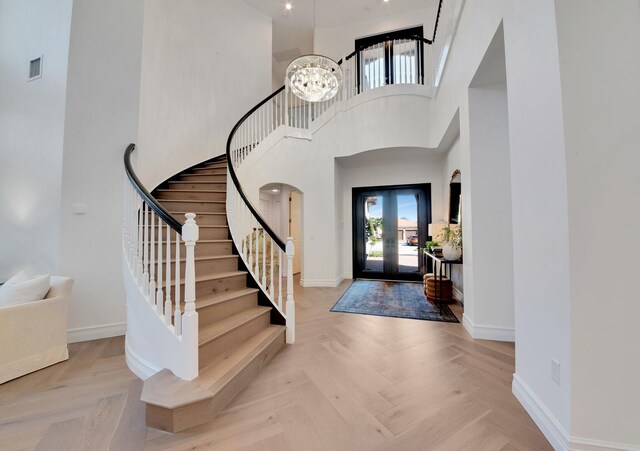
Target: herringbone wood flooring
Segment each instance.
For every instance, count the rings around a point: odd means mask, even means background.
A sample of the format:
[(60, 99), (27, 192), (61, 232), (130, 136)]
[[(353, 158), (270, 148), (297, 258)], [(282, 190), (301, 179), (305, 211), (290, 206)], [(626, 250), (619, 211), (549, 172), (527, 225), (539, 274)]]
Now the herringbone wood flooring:
[(65, 450), (184, 450), (188, 449), (303, 450), (543, 450), (552, 448), (510, 392), (511, 378), (514, 367), (514, 348), (511, 344), (472, 340), (460, 324), (430, 322), (349, 314), (329, 313), (329, 309), (348, 285), (347, 281), (337, 288), (297, 288), (298, 337), (295, 345), (286, 347), (212, 423), (173, 435), (144, 427), (144, 407), (139, 400), (142, 383), (127, 369), (123, 355), (123, 337), (70, 345), (70, 360), (0, 386), (0, 450), (36, 449), (50, 451)]

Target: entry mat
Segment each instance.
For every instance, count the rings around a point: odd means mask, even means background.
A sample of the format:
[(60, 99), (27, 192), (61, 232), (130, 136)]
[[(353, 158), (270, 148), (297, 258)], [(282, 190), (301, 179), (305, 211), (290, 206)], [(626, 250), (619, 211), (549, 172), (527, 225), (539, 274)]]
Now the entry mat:
[(423, 291), (423, 285), (419, 283), (398, 282), (365, 280), (355, 280), (331, 309), (332, 312), (352, 313), (391, 317), (458, 323), (458, 320), (449, 307), (445, 304), (434, 306), (428, 303)]

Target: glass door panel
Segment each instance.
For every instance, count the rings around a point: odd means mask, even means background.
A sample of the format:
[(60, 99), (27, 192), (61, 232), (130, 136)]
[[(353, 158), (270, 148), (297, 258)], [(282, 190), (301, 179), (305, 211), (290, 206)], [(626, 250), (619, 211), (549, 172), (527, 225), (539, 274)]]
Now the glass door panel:
[(384, 268), (383, 223), (383, 209), (384, 201), (382, 195), (372, 195), (365, 198), (363, 203), (365, 223), (364, 230), (365, 249), (366, 251), (365, 255), (364, 272), (383, 272)]
[(386, 45), (383, 41), (382, 43), (375, 44), (368, 48), (362, 50), (360, 57), (361, 91), (365, 91), (386, 85), (387, 83), (385, 49)]
[(392, 70), (393, 78), (392, 84), (416, 84), (418, 80), (418, 43), (414, 40), (401, 39), (393, 41), (393, 66)]
[(418, 232), (418, 196), (414, 193), (409, 191), (396, 194), (397, 210), (397, 227), (398, 271), (406, 273), (415, 273), (419, 271), (420, 266), (418, 249), (420, 246)]

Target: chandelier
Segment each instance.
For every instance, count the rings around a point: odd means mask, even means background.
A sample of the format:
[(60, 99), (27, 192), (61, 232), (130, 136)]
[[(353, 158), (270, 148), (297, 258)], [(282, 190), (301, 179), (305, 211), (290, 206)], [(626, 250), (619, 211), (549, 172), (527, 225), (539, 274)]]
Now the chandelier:
[(290, 88), (297, 97), (310, 102), (317, 102), (329, 100), (337, 94), (342, 82), (342, 71), (339, 65), (330, 58), (320, 55), (311, 54), (298, 57), (289, 64), (286, 73)]
[[(294, 95), (303, 100), (311, 102), (319, 102), (329, 100), (336, 95), (342, 83), (343, 77), (342, 71), (340, 67), (336, 62), (329, 58), (321, 55), (313, 54), (301, 56), (293, 60), (286, 69), (286, 77), (288, 84)], [(313, 7), (313, 28), (315, 37), (315, 18), (316, 6), (314, 0)]]

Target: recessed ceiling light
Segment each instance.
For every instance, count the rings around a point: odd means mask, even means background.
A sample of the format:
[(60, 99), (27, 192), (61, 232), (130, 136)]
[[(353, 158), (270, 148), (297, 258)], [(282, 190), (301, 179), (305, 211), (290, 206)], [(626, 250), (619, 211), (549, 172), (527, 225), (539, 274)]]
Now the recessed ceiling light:
[(386, 3), (390, 1), (388, 0), (382, 0)]
[[(288, 1), (285, 5), (285, 7), (287, 10), (291, 10), (292, 8), (292, 4), (289, 2)], [(389, 0), (384, 0), (387, 1)]]
[(271, 191), (275, 193), (278, 193), (279, 191), (279, 189), (272, 189)]

